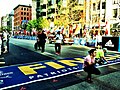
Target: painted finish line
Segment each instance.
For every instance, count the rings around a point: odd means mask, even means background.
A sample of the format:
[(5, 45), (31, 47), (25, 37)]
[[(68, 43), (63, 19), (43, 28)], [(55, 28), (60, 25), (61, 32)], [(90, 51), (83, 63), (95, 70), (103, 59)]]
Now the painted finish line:
[[(79, 57), (75, 58), (67, 58), (59, 60), (55, 60), (43, 62), (39, 62), (30, 64), (23, 64), (18, 66), (14, 66), (2, 67), (0, 69), (0, 89), (6, 89), (22, 85), (38, 81), (46, 80), (49, 79), (62, 76), (72, 73), (82, 70), (82, 66), (84, 61), (84, 57)], [(110, 63), (120, 62), (120, 55), (116, 54), (112, 55), (107, 55), (107, 61), (108, 59)]]

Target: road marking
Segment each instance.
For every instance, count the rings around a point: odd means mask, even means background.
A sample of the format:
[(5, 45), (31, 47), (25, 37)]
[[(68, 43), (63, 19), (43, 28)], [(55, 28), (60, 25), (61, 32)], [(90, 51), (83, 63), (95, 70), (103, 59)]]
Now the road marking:
[(4, 57), (1, 57), (0, 60), (0, 64), (5, 64), (4, 59)]
[(5, 64), (5, 62), (0, 62), (0, 64)]
[(39, 53), (48, 57), (50, 57), (54, 59), (63, 59), (63, 58), (55, 54), (50, 53), (46, 52), (42, 53)]

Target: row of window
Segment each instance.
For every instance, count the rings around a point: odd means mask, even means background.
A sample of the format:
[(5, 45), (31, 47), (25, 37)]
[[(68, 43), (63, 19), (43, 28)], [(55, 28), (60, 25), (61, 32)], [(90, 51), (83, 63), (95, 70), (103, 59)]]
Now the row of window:
[(20, 19), (23, 20), (30, 20), (30, 18), (28, 17), (20, 17), (22, 18), (19, 17), (17, 18), (15, 18), (14, 21), (19, 21)]
[(22, 7), (21, 10), (28, 11), (29, 9), (30, 8)]
[(21, 12), (21, 15), (25, 15), (29, 16), (30, 13), (26, 12)]
[(15, 22), (14, 25), (17, 26), (15, 25), (20, 25), (22, 23), (19, 21), (17, 22)]
[[(25, 15), (29, 16), (31, 14), (28, 12), (22, 12), (21, 11), (21, 15)], [(14, 16), (16, 17), (20, 15), (19, 13), (16, 13)]]

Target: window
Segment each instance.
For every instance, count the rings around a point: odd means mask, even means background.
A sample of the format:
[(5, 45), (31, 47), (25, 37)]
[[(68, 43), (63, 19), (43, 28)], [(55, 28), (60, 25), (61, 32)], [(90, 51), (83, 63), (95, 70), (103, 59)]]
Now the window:
[(21, 17), (21, 20), (23, 20), (23, 17)]
[(46, 16), (46, 12), (42, 12), (42, 16)]
[(41, 6), (40, 5), (40, 0), (38, 0), (37, 3), (37, 7)]
[(26, 15), (26, 12), (24, 12), (24, 15)]
[(27, 20), (29, 20), (29, 17), (27, 17)]
[(100, 10), (100, 1), (98, 4), (98, 8), (96, 9)]
[(105, 9), (106, 5), (106, 3), (104, 2), (102, 2), (102, 9)]
[(21, 12), (21, 15), (23, 15), (23, 12)]
[(29, 13), (27, 13), (27, 16), (29, 16)]
[(20, 9), (23, 10), (23, 8)]
[(94, 2), (93, 4), (93, 11), (97, 10), (96, 9), (96, 6)]
[(51, 13), (54, 13), (55, 11), (54, 7), (52, 10), (51, 8)]
[(113, 17), (116, 18), (117, 18), (117, 9), (113, 9)]
[(26, 20), (26, 17), (24, 17), (24, 20)]
[(45, 9), (46, 9), (46, 4), (42, 5), (42, 8)]

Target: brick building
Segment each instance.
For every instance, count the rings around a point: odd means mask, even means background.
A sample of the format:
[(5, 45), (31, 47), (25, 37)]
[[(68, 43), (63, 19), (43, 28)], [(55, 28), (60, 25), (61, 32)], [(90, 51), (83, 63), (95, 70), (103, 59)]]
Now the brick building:
[(19, 5), (15, 7), (14, 10), (14, 28), (15, 30), (19, 30), (23, 28), (25, 28), (25, 23), (26, 23), (30, 20), (32, 19), (32, 7), (31, 6), (23, 5)]

